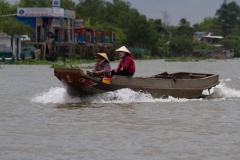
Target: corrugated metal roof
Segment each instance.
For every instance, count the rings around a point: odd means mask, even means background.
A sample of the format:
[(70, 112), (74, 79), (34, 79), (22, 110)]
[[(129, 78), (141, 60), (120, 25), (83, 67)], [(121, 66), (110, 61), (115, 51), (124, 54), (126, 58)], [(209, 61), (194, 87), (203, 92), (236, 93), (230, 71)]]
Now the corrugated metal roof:
[(208, 36), (204, 36), (202, 37), (208, 38), (212, 38), (223, 39), (225, 37), (219, 36), (210, 36), (206, 35)]
[(24, 36), (18, 35), (13, 35), (10, 37), (15, 38), (26, 38)]

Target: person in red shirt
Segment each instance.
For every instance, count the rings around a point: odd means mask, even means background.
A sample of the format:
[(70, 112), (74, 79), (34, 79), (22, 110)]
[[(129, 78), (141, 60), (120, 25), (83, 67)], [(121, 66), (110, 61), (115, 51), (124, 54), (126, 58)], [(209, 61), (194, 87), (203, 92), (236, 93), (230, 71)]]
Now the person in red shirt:
[(128, 76), (132, 77), (134, 75), (135, 71), (135, 65), (133, 57), (128, 49), (124, 46), (121, 47), (114, 52), (121, 58), (121, 59), (116, 69), (111, 71), (111, 76), (116, 75)]

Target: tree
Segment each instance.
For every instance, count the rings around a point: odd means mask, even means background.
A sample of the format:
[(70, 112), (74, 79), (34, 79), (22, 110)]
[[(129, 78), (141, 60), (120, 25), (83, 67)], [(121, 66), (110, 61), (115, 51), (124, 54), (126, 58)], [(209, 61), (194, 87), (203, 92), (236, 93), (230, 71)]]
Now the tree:
[(102, 5), (103, 7), (104, 2), (101, 0), (86, 0), (84, 1), (80, 0), (78, 4), (76, 6), (75, 10), (78, 15), (81, 15), (82, 18), (85, 19), (93, 17), (97, 18), (97, 13), (99, 9), (99, 7), (100, 9)]
[(32, 32), (32, 28), (30, 26), (23, 23), (19, 22), (13, 17), (3, 17), (5, 18), (0, 18), (0, 31), (2, 31), (8, 34), (9, 35), (15, 35), (13, 34), (22, 35), (30, 35)]
[[(128, 38), (127, 40), (127, 44), (131, 46), (138, 46), (145, 47), (143, 46), (144, 40), (144, 38), (149, 39), (146, 37), (147, 29), (146, 17), (144, 16), (139, 15), (139, 14), (135, 9), (131, 9), (128, 14), (123, 14), (118, 17), (122, 20), (123, 24), (119, 24), (120, 26), (125, 28), (124, 31), (126, 34)], [(124, 24), (128, 24), (126, 25), (124, 27)], [(128, 17), (127, 19), (125, 18)]]
[(174, 34), (177, 35), (186, 35), (190, 38), (192, 38), (192, 37), (194, 33), (193, 27), (192, 29), (189, 25), (183, 25), (176, 27), (177, 31), (176, 29), (177, 32)]
[[(41, 7), (45, 8), (48, 7), (52, 7), (52, 0), (20, 0), (19, 5), (18, 3), (19, 7), (36, 7), (41, 8)], [(74, 1), (72, 0), (61, 0), (61, 4), (60, 2), (61, 9), (62, 8), (70, 10), (74, 10), (75, 9), (75, 5), (76, 5)]]
[(235, 1), (234, 1), (227, 4), (223, 3), (220, 8), (220, 9), (217, 10), (215, 15), (216, 15), (221, 23), (222, 31), (223, 36), (225, 36), (230, 33), (232, 28), (238, 23), (239, 23), (238, 17), (240, 17), (240, 8)]
[(213, 17), (215, 18), (207, 17), (205, 18), (204, 18), (203, 22), (199, 23), (198, 28), (199, 26), (199, 31), (211, 32), (215, 35), (221, 35), (222, 31), (221, 30), (221, 22), (217, 19), (219, 18)]
[(81, 16), (84, 20), (93, 19), (97, 20), (95, 24), (101, 24), (106, 26), (109, 25), (121, 29), (127, 38), (118, 42), (125, 42), (124, 45), (133, 47), (136, 46), (145, 48), (148, 47), (152, 47), (153, 43), (155, 46), (157, 41), (156, 36), (152, 27), (148, 21), (145, 15), (141, 15), (136, 9), (132, 8), (130, 3), (122, 0), (113, 0), (113, 3), (100, 0), (80, 0), (76, 7), (76, 13)]
[[(31, 27), (26, 25), (22, 23), (19, 23), (14, 17), (10, 17), (9, 14), (11, 14), (16, 13), (16, 9), (17, 10), (15, 5), (13, 6), (12, 6), (7, 2), (3, 1), (5, 0), (0, 0), (0, 17), (1, 15), (0, 20), (0, 31), (2, 31), (8, 34), (8, 35), (12, 35), (16, 34), (20, 35), (24, 34), (29, 35), (31, 32)], [(2, 15), (7, 15), (5, 16)]]
[(240, 57), (240, 36), (234, 35), (229, 35), (224, 38), (226, 39), (223, 39), (220, 43), (224, 45), (225, 48), (230, 49), (234, 49), (234, 56), (236, 57)]
[(107, 2), (104, 3), (104, 6), (100, 7), (98, 11), (98, 14), (97, 19), (99, 19), (101, 23), (107, 23), (115, 25), (123, 28), (123, 30), (127, 26), (125, 22), (128, 22), (128, 17), (131, 11), (131, 7), (130, 9), (131, 4), (129, 2), (125, 2), (121, 0), (113, 0), (113, 3)]
[(185, 18), (181, 18), (179, 22), (179, 25), (186, 25), (190, 26), (190, 22), (186, 20), (188, 19)]
[(60, 6), (62, 6), (60, 7), (68, 10), (75, 10), (76, 4), (73, 0), (61, 0)]
[(193, 29), (196, 33), (196, 31), (200, 31), (200, 28), (198, 23), (193, 25)]
[(188, 56), (190, 55), (193, 49), (192, 43), (192, 39), (187, 35), (183, 35), (183, 36), (178, 35), (176, 36), (175, 36), (171, 39), (170, 44), (170, 49), (172, 50), (173, 56), (179, 56), (183, 55)]
[(149, 19), (148, 21), (157, 33), (159, 33), (165, 31), (163, 25), (162, 24), (162, 20), (160, 19)]
[(234, 29), (233, 27), (230, 34), (228, 35), (235, 35), (240, 36), (240, 25), (235, 25)]
[(12, 6), (7, 2), (4, 1), (6, 0), (0, 0), (0, 15), (4, 15), (13, 14), (14, 12), (14, 7), (12, 10)]
[(51, 7), (52, 5), (52, 1), (50, 0), (20, 0), (19, 5), (19, 7), (40, 7), (38, 8), (43, 7)]

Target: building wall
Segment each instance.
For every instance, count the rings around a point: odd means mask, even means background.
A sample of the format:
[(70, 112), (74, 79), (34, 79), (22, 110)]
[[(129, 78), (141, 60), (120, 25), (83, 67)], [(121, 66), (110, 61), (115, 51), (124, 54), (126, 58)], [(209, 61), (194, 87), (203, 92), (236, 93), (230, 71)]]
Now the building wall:
[(35, 19), (37, 18), (29, 18), (17, 17), (17, 20), (20, 22), (22, 22), (28, 25), (30, 25), (33, 29), (35, 26)]
[(0, 37), (0, 44), (4, 44), (8, 47), (11, 47), (11, 38), (9, 37)]

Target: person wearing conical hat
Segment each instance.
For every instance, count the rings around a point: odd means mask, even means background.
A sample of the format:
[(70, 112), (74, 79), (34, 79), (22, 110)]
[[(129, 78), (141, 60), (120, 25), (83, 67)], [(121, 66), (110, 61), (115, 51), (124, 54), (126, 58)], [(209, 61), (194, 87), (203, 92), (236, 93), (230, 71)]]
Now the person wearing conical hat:
[[(110, 66), (108, 57), (106, 53), (97, 53), (95, 54), (94, 55), (95, 59), (96, 57), (97, 62), (95, 64), (93, 69), (92, 70), (93, 75), (96, 77), (100, 78), (107, 77), (111, 77), (111, 68)], [(91, 72), (87, 71), (87, 75), (88, 74)]]
[(133, 57), (128, 49), (124, 46), (121, 47), (114, 52), (121, 58), (121, 59), (116, 69), (111, 71), (111, 76), (116, 75), (128, 76), (132, 77), (134, 75), (135, 71), (135, 65)]

